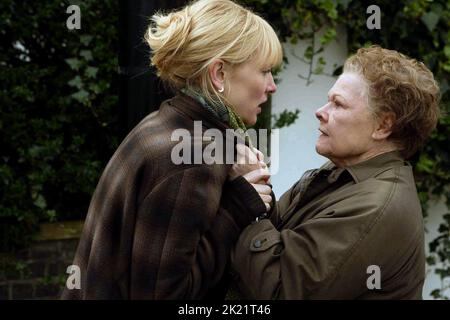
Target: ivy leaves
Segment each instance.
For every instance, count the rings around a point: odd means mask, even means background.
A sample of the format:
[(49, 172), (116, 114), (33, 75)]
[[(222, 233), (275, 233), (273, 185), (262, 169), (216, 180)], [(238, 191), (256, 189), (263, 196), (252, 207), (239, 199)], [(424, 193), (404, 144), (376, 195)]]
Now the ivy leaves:
[[(68, 85), (78, 90), (71, 94), (71, 97), (81, 104), (86, 106), (91, 107), (91, 102), (99, 92), (103, 91), (95, 80), (98, 70), (98, 68), (91, 65), (93, 62), (93, 58), (92, 51), (88, 49), (93, 37), (90, 35), (82, 35), (80, 38), (80, 42), (85, 49), (80, 49), (77, 57), (65, 59), (71, 70), (75, 72), (76, 76), (69, 81)], [(108, 85), (103, 80), (104, 88), (102, 89), (107, 89)]]
[(52, 0), (44, 3), (26, 3), (0, 4), (3, 27), (0, 36), (4, 49), (0, 53), (0, 82), (4, 90), (0, 90), (0, 120), (2, 152), (0, 159), (0, 223), (2, 227), (0, 251), (8, 250), (25, 245), (39, 221), (50, 221), (83, 217), (105, 161), (109, 158), (116, 146), (119, 138), (119, 129), (113, 125), (117, 117), (117, 85), (114, 81), (117, 76), (117, 3), (113, 1), (98, 2), (93, 0), (86, 0), (79, 3), (83, 14), (82, 30), (69, 31), (66, 27), (65, 5), (60, 0)]

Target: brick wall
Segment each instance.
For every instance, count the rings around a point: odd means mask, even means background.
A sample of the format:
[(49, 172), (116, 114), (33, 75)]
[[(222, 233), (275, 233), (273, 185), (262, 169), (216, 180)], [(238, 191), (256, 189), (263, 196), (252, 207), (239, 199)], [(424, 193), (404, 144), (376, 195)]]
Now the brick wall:
[[(48, 232), (48, 226), (44, 226), (44, 232), (37, 236), (38, 241), (34, 242), (30, 247), (22, 250), (14, 254), (0, 254), (0, 300), (33, 299), (58, 299), (61, 291), (65, 284), (68, 275), (66, 272), (67, 268), (72, 262), (78, 242), (78, 236), (81, 229), (77, 228), (75, 233), (73, 228), (69, 230), (70, 236), (67, 236), (67, 230), (61, 233), (61, 224), (56, 228), (52, 226), (49, 228), (53, 231)], [(57, 228), (58, 232), (54, 232)]]

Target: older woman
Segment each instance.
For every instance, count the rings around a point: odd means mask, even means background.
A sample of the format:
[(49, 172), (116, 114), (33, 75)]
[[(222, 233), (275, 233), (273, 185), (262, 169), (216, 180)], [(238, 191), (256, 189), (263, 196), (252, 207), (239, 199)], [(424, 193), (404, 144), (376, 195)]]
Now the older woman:
[(232, 255), (232, 265), (239, 277), (238, 282), (245, 297), (272, 299), (421, 299), (425, 273), (424, 234), (422, 215), (411, 166), (405, 160), (417, 151), (437, 124), (439, 89), (431, 73), (424, 64), (394, 51), (375, 47), (360, 50), (346, 61), (343, 73), (328, 93), (328, 102), (316, 111), (320, 134), (316, 144), (316, 151), (331, 160), (320, 168), (307, 171), (297, 183), (281, 197), (272, 211), (270, 217), (248, 227), (243, 231)]
[[(223, 275), (233, 245), (242, 229), (258, 216), (266, 212), (264, 201), (270, 202), (270, 196), (265, 193), (263, 201), (256, 190), (242, 177), (228, 181), (228, 173), (233, 163), (225, 164), (220, 157), (211, 163), (202, 158), (204, 152), (213, 142), (202, 135), (209, 128), (224, 135), (227, 129), (245, 129), (245, 125), (253, 125), (264, 102), (276, 89), (270, 69), (281, 63), (282, 54), (280, 42), (270, 25), (259, 16), (231, 1), (225, 0), (199, 0), (178, 11), (154, 16), (145, 37), (152, 51), (151, 62), (156, 68), (160, 77), (175, 90), (176, 96), (161, 105), (159, 111), (148, 116), (132, 130), (119, 147), (105, 169), (93, 196), (74, 262), (81, 270), (81, 288), (66, 288), (62, 298), (75, 299), (195, 299), (216, 297), (214, 289)], [(183, 132), (189, 143), (187, 148), (175, 153), (179, 141), (173, 137)], [(252, 211), (236, 210), (242, 207), (242, 198)], [(271, 190), (266, 187), (257, 189), (262, 193)]]

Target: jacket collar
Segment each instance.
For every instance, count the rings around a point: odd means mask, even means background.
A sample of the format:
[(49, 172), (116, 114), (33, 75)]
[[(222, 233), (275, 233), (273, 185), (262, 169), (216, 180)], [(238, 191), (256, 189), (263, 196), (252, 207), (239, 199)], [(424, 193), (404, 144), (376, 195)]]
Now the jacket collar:
[(386, 170), (390, 168), (397, 167), (408, 164), (401, 155), (399, 151), (393, 151), (385, 153), (379, 155), (357, 164), (348, 167), (342, 168), (337, 168), (330, 160), (321, 167), (321, 170), (328, 170), (332, 171), (329, 177), (329, 181), (330, 183), (338, 180), (342, 173), (346, 171), (348, 172), (356, 183), (363, 181), (369, 178), (377, 175)]
[(227, 124), (223, 122), (216, 116), (211, 112), (206, 109), (197, 101), (193, 98), (181, 92), (179, 92), (176, 96), (166, 102), (173, 107), (179, 112), (188, 116), (194, 121), (202, 121), (202, 125), (208, 128), (215, 128), (219, 129), (223, 131), (230, 128)]

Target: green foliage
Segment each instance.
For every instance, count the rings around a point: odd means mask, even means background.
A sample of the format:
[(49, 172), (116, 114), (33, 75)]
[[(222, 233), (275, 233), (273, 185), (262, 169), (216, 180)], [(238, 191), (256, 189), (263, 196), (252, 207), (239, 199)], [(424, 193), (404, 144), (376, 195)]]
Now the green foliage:
[[(241, 1), (256, 11), (262, 14), (272, 25), (277, 31), (281, 41), (297, 44), (299, 40), (306, 40), (308, 44), (306, 47), (302, 56), (297, 55), (294, 51), (292, 55), (309, 66), (308, 74), (299, 76), (305, 79), (308, 85), (313, 81), (312, 76), (316, 74), (322, 74), (326, 63), (325, 59), (320, 55), (324, 50), (325, 47), (335, 39), (337, 34), (336, 27), (340, 21), (339, 10), (347, 7), (348, 1), (322, 0), (312, 0), (308, 1), (300, 0), (276, 0), (272, 1), (252, 0)], [(288, 62), (287, 57), (284, 61)]]
[(25, 245), (30, 239), (39, 221), (80, 218), (86, 212), (89, 201), (103, 167), (117, 145), (118, 129), (115, 123), (117, 111), (117, 1), (78, 1), (81, 9), (81, 30), (68, 30), (66, 26), (66, 8), (77, 1), (15, 2), (0, 0), (0, 40), (3, 45), (0, 54), (0, 80), (1, 84), (0, 99), (0, 142), (2, 146), (0, 161), (0, 213), (1, 237), (0, 252)]
[(0, 276), (7, 278), (24, 279), (30, 277), (32, 274), (28, 264), (26, 262), (16, 259), (11, 256), (2, 254), (4, 255), (0, 255)]
[[(322, 52), (325, 46), (335, 39), (337, 25), (343, 25), (347, 30), (347, 43), (349, 52), (354, 52), (360, 47), (377, 44), (383, 47), (396, 50), (422, 61), (432, 70), (441, 87), (442, 98), (441, 102), (442, 116), (436, 129), (423, 149), (412, 158), (419, 195), (425, 214), (429, 200), (443, 198), (450, 209), (450, 85), (450, 2), (446, 0), (412, 0), (396, 1), (382, 0), (375, 3), (381, 8), (381, 29), (370, 30), (365, 26), (369, 15), (365, 13), (372, 1), (330, 0), (247, 0), (243, 2), (262, 13), (278, 32), (281, 39), (295, 44), (300, 39), (306, 39), (310, 43), (305, 49), (303, 57), (297, 57), (310, 65), (309, 75), (302, 77), (310, 83), (312, 74), (323, 72), (324, 61), (318, 58), (314, 68), (314, 57)], [(441, 264), (436, 272), (440, 277), (443, 285), (431, 293), (435, 298), (448, 299), (444, 292), (449, 288), (445, 283), (450, 277), (450, 223), (449, 214), (443, 214), (444, 221), (439, 228), (439, 236), (430, 243), (430, 255), (427, 260), (430, 265)], [(318, 33), (322, 35), (317, 42)], [(338, 75), (339, 68), (333, 73)]]
[(297, 108), (295, 111), (291, 111), (285, 110), (279, 114), (275, 115), (272, 115), (273, 121), (274, 119), (274, 124), (272, 125), (272, 129), (286, 127), (290, 126), (292, 124), (298, 119), (300, 111)]

